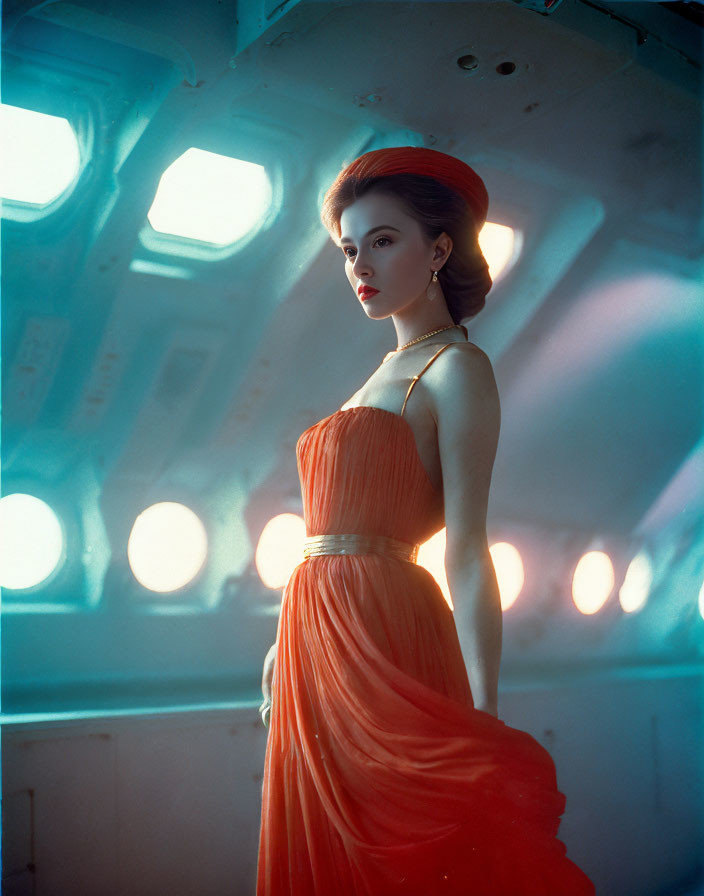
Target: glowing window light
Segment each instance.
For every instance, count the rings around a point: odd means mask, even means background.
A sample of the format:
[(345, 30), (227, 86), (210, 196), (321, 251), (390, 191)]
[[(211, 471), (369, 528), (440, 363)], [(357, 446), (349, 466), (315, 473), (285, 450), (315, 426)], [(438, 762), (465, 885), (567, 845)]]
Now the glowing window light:
[(480, 247), (489, 267), (489, 271), (492, 281), (496, 282), (503, 273), (505, 273), (510, 262), (515, 261), (522, 243), (521, 235), (516, 233), (512, 227), (491, 222), (486, 222), (479, 233), (478, 240)]
[(704, 620), (704, 582), (703, 582), (699, 592), (698, 599), (698, 606), (700, 615)]
[(417, 564), (422, 566), (432, 575), (441, 591), (449, 607), (454, 610), (444, 564), (446, 545), (446, 529), (442, 528), (429, 539), (420, 545), (417, 557)]
[(255, 553), (255, 566), (262, 581), (267, 588), (276, 589), (284, 586), (296, 566), (304, 560), (303, 547), (305, 536), (305, 522), (299, 515), (291, 513), (282, 513), (269, 520), (262, 530)]
[(154, 592), (165, 593), (181, 588), (192, 580), (203, 566), (207, 552), (207, 535), (201, 520), (190, 508), (175, 502), (160, 502), (147, 508), (136, 518), (129, 536), (127, 548), (128, 559), (135, 578), (146, 588)]
[(68, 121), (63, 118), (5, 104), (0, 104), (0, 129), (3, 135), (0, 144), (0, 196), (4, 199), (36, 205), (46, 205), (62, 194), (75, 178), (80, 164), (80, 154), (76, 137)]
[(622, 609), (628, 613), (635, 612), (643, 607), (648, 597), (653, 577), (652, 566), (646, 554), (642, 551), (630, 561), (622, 586), (619, 591), (619, 599)]
[(263, 217), (272, 202), (271, 184), (264, 168), (256, 164), (191, 147), (170, 165), (161, 177), (154, 201), (147, 215), (151, 227), (158, 232), (210, 243), (221, 246), (233, 243), (254, 228)]
[(525, 579), (522, 560), (519, 552), (512, 544), (505, 542), (498, 542), (491, 546), (490, 550), (497, 578), (500, 594), (502, 610), (506, 610), (514, 604), (523, 587)]
[[(495, 569), (500, 592), (502, 609), (508, 608), (515, 600), (523, 585), (523, 570), (519, 555), (513, 546), (498, 542), (489, 549)], [(420, 545), (417, 558), (418, 565), (423, 567), (433, 576), (449, 607), (455, 611), (445, 570), (446, 528), (443, 528), (425, 542)], [(499, 565), (497, 570), (497, 557)]]
[(575, 606), (585, 615), (590, 615), (599, 611), (611, 593), (615, 583), (614, 571), (610, 558), (603, 551), (591, 551), (582, 556), (575, 569), (572, 585), (572, 595)]
[(24, 589), (32, 587), (43, 581), (56, 569), (63, 552), (63, 535), (60, 524), (54, 512), (43, 500), (25, 493), (14, 493), (0, 499), (0, 586), (9, 589)]

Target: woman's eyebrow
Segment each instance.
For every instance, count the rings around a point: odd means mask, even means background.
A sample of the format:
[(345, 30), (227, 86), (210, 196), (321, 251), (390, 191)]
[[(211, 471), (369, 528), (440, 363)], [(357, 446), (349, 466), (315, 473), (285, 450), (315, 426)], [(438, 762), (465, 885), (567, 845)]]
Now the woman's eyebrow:
[[(364, 236), (366, 237), (372, 234), (377, 231), (382, 230), (394, 230), (397, 232), (401, 232), (398, 229), (389, 225), (380, 225), (369, 230)], [(340, 243), (351, 242), (351, 238), (347, 237), (340, 237)]]

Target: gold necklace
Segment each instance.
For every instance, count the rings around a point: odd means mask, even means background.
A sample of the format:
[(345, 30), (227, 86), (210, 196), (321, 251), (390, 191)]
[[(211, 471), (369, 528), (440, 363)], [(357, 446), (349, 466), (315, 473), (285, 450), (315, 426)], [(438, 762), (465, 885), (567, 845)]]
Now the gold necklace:
[(444, 327), (439, 328), (412, 340), (387, 354), (381, 363), (384, 363), (396, 354), (404, 350), (410, 346), (445, 330), (453, 328), (459, 328), (459, 325), (448, 325)]

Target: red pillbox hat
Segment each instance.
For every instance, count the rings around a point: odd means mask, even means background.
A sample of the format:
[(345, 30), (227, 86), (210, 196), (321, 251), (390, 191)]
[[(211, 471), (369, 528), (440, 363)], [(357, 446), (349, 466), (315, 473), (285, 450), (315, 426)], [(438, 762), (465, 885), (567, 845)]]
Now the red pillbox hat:
[(379, 177), (403, 173), (423, 175), (433, 178), (452, 189), (465, 199), (472, 212), (478, 232), (486, 221), (489, 199), (484, 183), (477, 173), (468, 165), (455, 157), (436, 150), (420, 147), (404, 146), (370, 151), (362, 155), (341, 171), (332, 187), (331, 191), (340, 183), (352, 175), (360, 177)]

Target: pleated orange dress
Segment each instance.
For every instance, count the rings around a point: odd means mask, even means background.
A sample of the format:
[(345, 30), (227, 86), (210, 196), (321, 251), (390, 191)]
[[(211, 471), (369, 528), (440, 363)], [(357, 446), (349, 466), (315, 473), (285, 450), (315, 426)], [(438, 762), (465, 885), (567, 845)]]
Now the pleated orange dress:
[[(566, 846), (556, 836), (565, 805), (551, 755), (531, 736), (474, 707), (453, 614), (433, 576), (422, 567), (389, 551), (308, 555), (292, 572), (283, 593), (272, 687), (272, 709), (265, 757), (256, 896), (594, 896), (594, 884), (566, 855)], [(399, 414), (367, 405), (337, 411), (302, 432), (296, 447), (307, 535), (351, 534), (380, 536), (393, 546), (416, 545), (429, 536), (429, 521), (437, 496), (416, 449), (414, 433), (403, 414), (415, 377)]]

